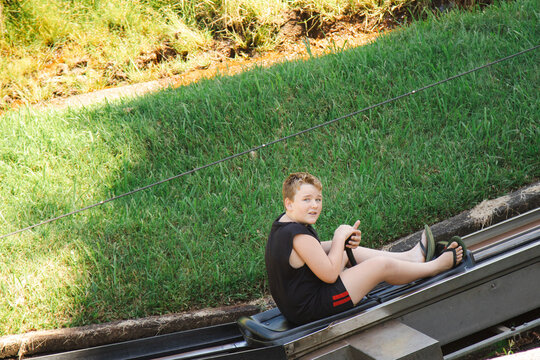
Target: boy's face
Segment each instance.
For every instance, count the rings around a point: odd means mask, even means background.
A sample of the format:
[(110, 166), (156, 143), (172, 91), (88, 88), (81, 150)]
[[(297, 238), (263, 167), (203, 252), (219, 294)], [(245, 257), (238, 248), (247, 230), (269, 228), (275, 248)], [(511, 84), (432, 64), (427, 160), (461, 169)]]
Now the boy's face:
[(315, 224), (322, 210), (322, 192), (312, 185), (308, 184), (302, 184), (295, 194), (294, 199), (285, 198), (285, 204), (287, 216), (298, 223), (307, 224)]

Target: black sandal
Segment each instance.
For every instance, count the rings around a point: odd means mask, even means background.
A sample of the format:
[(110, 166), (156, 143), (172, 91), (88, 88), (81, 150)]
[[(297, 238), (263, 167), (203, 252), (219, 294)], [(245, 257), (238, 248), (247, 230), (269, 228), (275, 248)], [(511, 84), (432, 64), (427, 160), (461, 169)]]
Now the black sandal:
[(419, 240), (420, 247), (425, 258), (425, 262), (427, 262), (433, 259), (435, 254), (436, 248), (436, 246), (432, 232), (428, 225), (425, 225), (425, 230), (424, 232), (426, 236), (426, 245), (425, 247), (422, 243), (422, 239)]
[(462, 247), (464, 256), (465, 257), (467, 253), (467, 249), (465, 244), (461, 238), (461, 237), (457, 236), (453, 236), (449, 241), (443, 241), (437, 242), (435, 246), (434, 257), (435, 258), (439, 257), (441, 254), (447, 250), (449, 245), (455, 242), (458, 244), (458, 247)]

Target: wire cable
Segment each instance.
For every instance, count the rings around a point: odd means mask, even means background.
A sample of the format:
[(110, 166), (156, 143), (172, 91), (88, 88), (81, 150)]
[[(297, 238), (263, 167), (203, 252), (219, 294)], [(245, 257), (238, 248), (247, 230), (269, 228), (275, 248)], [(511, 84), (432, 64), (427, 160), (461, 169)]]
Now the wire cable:
[(477, 67), (425, 86), (367, 107), (300, 131), (272, 141), (226, 157), (221, 159), (176, 175), (145, 186), (133, 190), (67, 213), (29, 226), (0, 236), (1, 239), (32, 229), (93, 208), (148, 189), (159, 185), (194, 173), (199, 171), (262, 149), (269, 146), (276, 144), (312, 131), (332, 124), (359, 114), (412, 95), (480, 70), (497, 64), (535, 50), (540, 47), (540, 44), (530, 48)]

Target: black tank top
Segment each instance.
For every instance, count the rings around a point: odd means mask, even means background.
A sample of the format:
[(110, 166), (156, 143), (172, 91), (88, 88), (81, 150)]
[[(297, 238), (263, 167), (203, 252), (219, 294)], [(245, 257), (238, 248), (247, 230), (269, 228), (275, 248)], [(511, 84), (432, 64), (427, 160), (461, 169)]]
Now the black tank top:
[(314, 304), (319, 289), (326, 284), (316, 276), (309, 268), (306, 264), (297, 269), (293, 268), (289, 263), (289, 259), (293, 248), (293, 240), (296, 235), (301, 234), (309, 235), (314, 237), (320, 242), (317, 234), (311, 225), (305, 225), (294, 222), (279, 222), (282, 213), (274, 222), (271, 229), (266, 248), (265, 257), (266, 267), (270, 290), (273, 298), (281, 312), (288, 320), (294, 323), (301, 323), (305, 321), (299, 315), (310, 311), (309, 310)]

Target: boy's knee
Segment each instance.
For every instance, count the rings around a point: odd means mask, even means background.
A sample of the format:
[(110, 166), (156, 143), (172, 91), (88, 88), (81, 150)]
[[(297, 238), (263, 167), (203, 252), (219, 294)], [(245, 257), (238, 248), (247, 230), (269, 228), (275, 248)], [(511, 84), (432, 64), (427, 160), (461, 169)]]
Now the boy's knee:
[(387, 274), (392, 272), (395, 268), (395, 263), (394, 259), (387, 257), (382, 256), (378, 256), (365, 260), (369, 263), (370, 267), (372, 267), (383, 274)]

